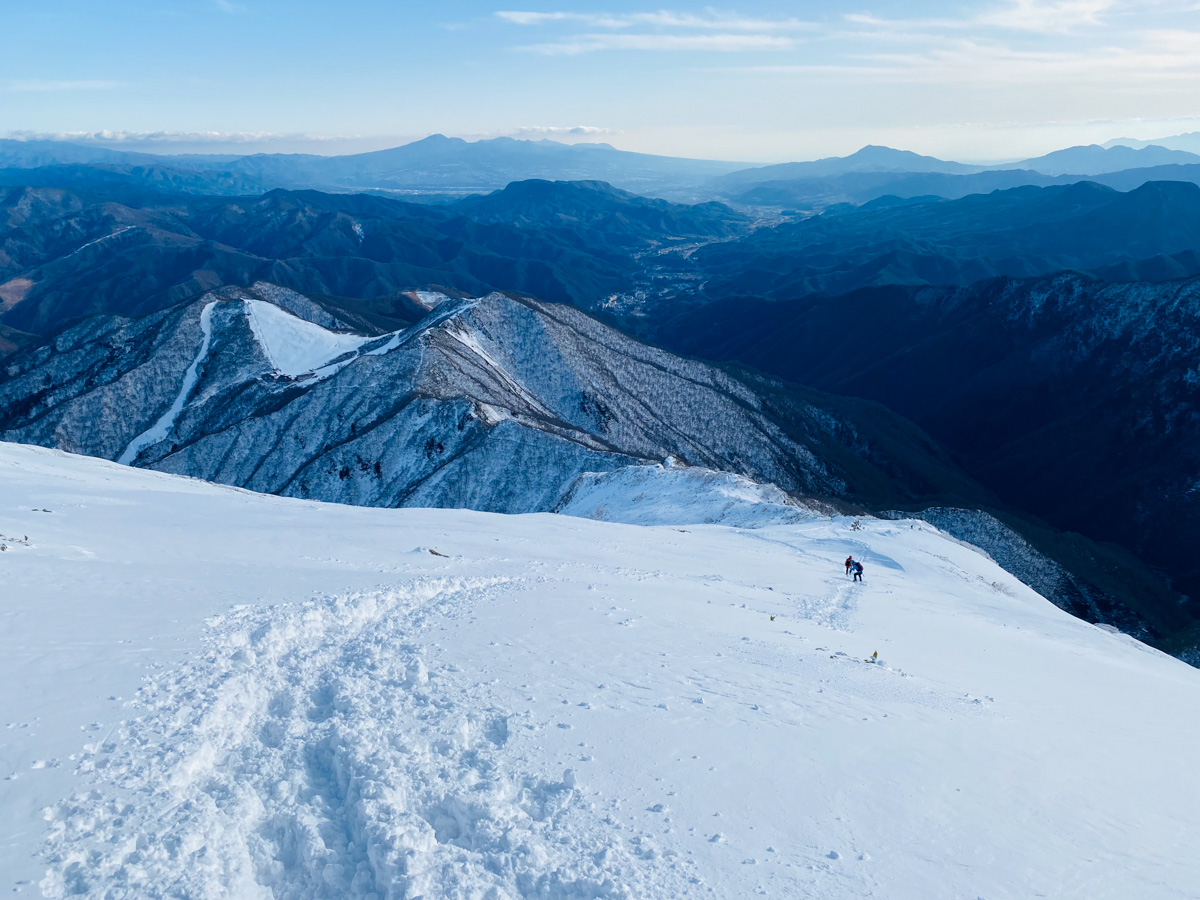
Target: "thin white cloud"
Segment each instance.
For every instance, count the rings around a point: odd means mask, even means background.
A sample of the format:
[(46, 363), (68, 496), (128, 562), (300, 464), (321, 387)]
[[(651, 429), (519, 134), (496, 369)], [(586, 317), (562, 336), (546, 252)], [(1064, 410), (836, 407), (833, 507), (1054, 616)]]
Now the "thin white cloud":
[(168, 131), (140, 132), (113, 130), (94, 131), (71, 131), (49, 132), (15, 131), (7, 133), (7, 138), (19, 140), (52, 140), (111, 145), (128, 145), (154, 143), (221, 144), (247, 144), (270, 143), (288, 140), (299, 140), (313, 142), (333, 142), (355, 139), (340, 136), (336, 137), (306, 134), (288, 134), (269, 132), (237, 132), (215, 131), (198, 132)]
[(833, 63), (742, 67), (741, 71), (830, 77), (869, 83), (1016, 85), (1054, 85), (1077, 84), (1089, 87), (1103, 85), (1122, 87), (1137, 85), (1185, 83), (1200, 77), (1200, 32), (1159, 30), (1132, 33), (1126, 45), (1091, 46), (1076, 50), (1039, 50), (1014, 48), (1001, 43), (989, 43), (962, 36), (948, 38), (909, 52), (865, 52)]
[(1102, 26), (1110, 14), (1119, 10), (1115, 0), (1004, 0), (1000, 5), (994, 5), (973, 15), (959, 18), (912, 18), (888, 19), (868, 13), (855, 13), (844, 15), (843, 20), (852, 25), (897, 35), (913, 32), (962, 31), (981, 31), (993, 30), (1042, 34), (1063, 34), (1086, 27)]
[(527, 26), (538, 26), (564, 22), (595, 28), (619, 28), (626, 27), (630, 24), (627, 18), (595, 14), (562, 12), (499, 11), (494, 14), (499, 18), (512, 24)]
[(548, 136), (579, 137), (613, 135), (621, 135), (623, 131), (606, 127), (578, 125), (572, 126), (554, 126), (537, 125), (533, 126), (521, 126), (502, 132), (509, 136), (519, 137), (528, 136)]
[(789, 50), (795, 48), (798, 34), (814, 32), (821, 26), (801, 19), (749, 17), (708, 9), (701, 13), (664, 10), (615, 14), (567, 11), (498, 11), (495, 16), (510, 24), (531, 28), (551, 28), (555, 26), (577, 26), (587, 29), (586, 33), (567, 33), (550, 40), (523, 46), (516, 49), (543, 55), (577, 55), (594, 52), (627, 50), (648, 51), (748, 52)]
[(1064, 33), (1081, 27), (1100, 25), (1106, 14), (1112, 12), (1116, 5), (1114, 0), (1056, 0), (1049, 2), (1042, 0), (1009, 0), (1006, 6), (982, 13), (974, 20), (979, 24), (1010, 30), (1043, 33)]
[(652, 27), (669, 29), (718, 30), (716, 31), (775, 33), (813, 30), (819, 26), (814, 23), (793, 18), (779, 19), (751, 18), (708, 11), (703, 15), (665, 11), (619, 14), (565, 12), (499, 11), (494, 15), (512, 24), (527, 26), (540, 26), (558, 23), (576, 24), (587, 28), (617, 30), (641, 27)]
[(244, 5), (237, 3), (232, 0), (214, 0), (214, 4), (217, 9), (225, 13), (234, 15), (244, 13), (247, 9)]
[(122, 82), (106, 80), (61, 80), (23, 79), (4, 82), (0, 82), (0, 89), (11, 92), (57, 92), (80, 91), (109, 90), (123, 87)]
[(793, 49), (795, 41), (786, 36), (741, 33), (691, 34), (647, 33), (598, 33), (574, 36), (561, 41), (535, 44), (516, 48), (523, 51), (547, 55), (577, 55), (594, 52), (615, 50), (739, 52)]

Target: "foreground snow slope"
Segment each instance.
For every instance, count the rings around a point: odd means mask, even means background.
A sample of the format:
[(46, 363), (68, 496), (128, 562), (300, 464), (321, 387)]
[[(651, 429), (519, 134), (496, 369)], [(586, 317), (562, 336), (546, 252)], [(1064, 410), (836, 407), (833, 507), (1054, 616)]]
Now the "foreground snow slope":
[[(548, 515), (509, 517), (463, 511), (363, 509), (268, 497), (27, 446), (0, 444), (0, 532), (11, 538), (0, 558), (4, 692), (0, 693), (0, 871), (19, 892), (113, 897), (466, 898), (738, 897), (907, 898), (1193, 898), (1200, 883), (1200, 838), (1196, 825), (1199, 671), (1062, 613), (976, 552), (921, 523), (812, 519), (748, 530), (712, 525), (643, 527)], [(641, 499), (620, 498), (618, 478), (593, 487), (608, 518), (682, 515), (678, 476), (665, 469), (667, 501), (657, 502), (654, 477), (630, 478)], [(849, 585), (840, 565), (849, 551), (865, 561), (866, 584)], [(756, 492), (725, 485), (718, 508), (738, 520), (727, 504)]]

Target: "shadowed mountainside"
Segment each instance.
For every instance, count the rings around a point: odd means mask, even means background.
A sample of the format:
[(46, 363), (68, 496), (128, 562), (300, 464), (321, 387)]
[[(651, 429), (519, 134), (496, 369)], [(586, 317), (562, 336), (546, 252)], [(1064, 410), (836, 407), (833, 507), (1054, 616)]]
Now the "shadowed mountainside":
[(277, 191), (250, 198), (118, 195), (120, 199), (58, 188), (12, 188), (0, 194), (0, 325), (45, 335), (78, 316), (105, 313), (140, 316), (197, 297), (219, 285), (268, 280), (311, 294), (386, 307), (397, 292), (426, 285), (441, 285), (476, 295), (503, 288), (589, 308), (641, 275), (640, 255), (675, 242), (712, 240), (747, 230), (748, 219), (716, 203), (690, 207), (648, 200), (598, 184), (549, 184), (540, 182), (455, 206), (424, 206), (376, 196)]

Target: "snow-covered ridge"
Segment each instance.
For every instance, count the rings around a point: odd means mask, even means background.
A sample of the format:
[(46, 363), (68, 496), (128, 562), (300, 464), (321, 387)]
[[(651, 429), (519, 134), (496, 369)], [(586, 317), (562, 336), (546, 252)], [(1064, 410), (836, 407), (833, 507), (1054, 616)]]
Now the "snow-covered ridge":
[(430, 310), (432, 310), (452, 299), (442, 292), (418, 290), (411, 293), (421, 305)]
[(480, 360), (488, 370), (495, 374), (511, 392), (532, 410), (541, 415), (555, 418), (555, 413), (549, 409), (485, 349), (478, 334), (459, 320), (445, 328), (445, 334), (452, 338)]
[[(712, 367), (639, 344), (572, 309), (494, 294), (475, 300), (441, 298), (421, 321), (403, 331), (375, 337), (341, 333), (315, 323), (305, 298), (260, 284), (248, 289), (225, 288), (206, 296), (213, 335), (209, 344), (194, 329), (195, 304), (135, 321), (97, 320), (68, 331), (54, 346), (13, 363), (0, 383), (0, 435), (21, 441), (44, 444), (266, 492), (366, 505), (459, 506), (509, 512), (554, 509), (580, 474), (677, 457), (690, 465), (733, 470), (790, 491), (833, 496), (847, 490), (828, 453), (859, 454), (838, 419), (802, 401), (768, 414), (748, 385)], [(805, 443), (820, 442), (822, 457)]]
[[(29, 536), (3, 554), (7, 646), (0, 677), (23, 688), (1, 692), (0, 877), (18, 892), (102, 898), (471, 898), (549, 900), (774, 896), (834, 900), (1052, 896), (1066, 900), (1187, 899), (1200, 879), (1200, 836), (1192, 826), (1200, 776), (1187, 749), (1199, 740), (1200, 672), (1164, 655), (1066, 615), (974, 551), (922, 522), (810, 518), (760, 527), (647, 528), (561, 516), (497, 516), (461, 510), (367, 509), (265, 496), (34, 447), (0, 443), (0, 533)], [(752, 504), (772, 492), (684, 469), (646, 467), (595, 481), (615, 509), (638, 509), (660, 481), (668, 498), (690, 481)], [(850, 583), (841, 564), (850, 552), (867, 566), (864, 584)]]

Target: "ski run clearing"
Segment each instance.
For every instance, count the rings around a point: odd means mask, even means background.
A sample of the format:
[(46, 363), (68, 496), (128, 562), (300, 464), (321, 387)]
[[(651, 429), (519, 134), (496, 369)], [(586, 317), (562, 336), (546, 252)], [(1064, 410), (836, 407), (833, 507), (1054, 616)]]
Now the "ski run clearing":
[[(779, 497), (741, 482), (660, 468), (586, 481), (571, 499), (575, 509), (604, 518), (358, 508), (271, 497), (32, 447), (0, 443), (0, 622), (5, 690), (0, 701), (0, 867), (5, 892), (45, 897), (543, 900), (753, 897), (904, 900), (1189, 898), (1199, 895), (1200, 672), (1127, 638), (1073, 619), (996, 567), (986, 556), (922, 523), (755, 514)], [(842, 564), (849, 552), (865, 563), (865, 584), (851, 585)]]

